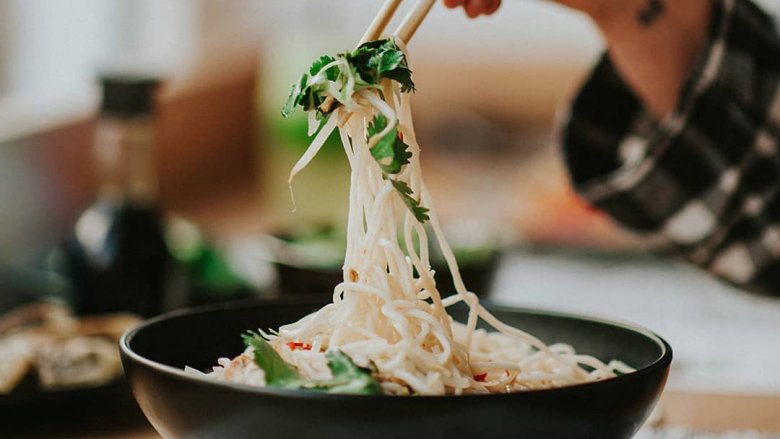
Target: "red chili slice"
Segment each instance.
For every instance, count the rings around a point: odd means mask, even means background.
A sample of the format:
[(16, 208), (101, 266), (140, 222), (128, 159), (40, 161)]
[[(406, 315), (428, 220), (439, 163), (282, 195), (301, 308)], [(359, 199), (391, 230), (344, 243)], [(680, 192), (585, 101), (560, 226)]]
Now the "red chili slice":
[(305, 350), (311, 350), (312, 346), (308, 344), (300, 342), (288, 342), (287, 345), (289, 349), (294, 351), (294, 350), (298, 349)]
[(478, 374), (473, 376), (473, 379), (478, 382), (484, 382), (486, 381), (487, 373), (481, 373), (483, 374)]

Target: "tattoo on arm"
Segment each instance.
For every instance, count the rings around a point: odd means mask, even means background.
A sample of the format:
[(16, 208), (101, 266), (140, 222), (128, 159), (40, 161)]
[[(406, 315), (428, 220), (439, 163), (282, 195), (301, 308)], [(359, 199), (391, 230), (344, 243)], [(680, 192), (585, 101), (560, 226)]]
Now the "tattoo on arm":
[(665, 6), (662, 0), (647, 0), (646, 5), (637, 13), (637, 19), (642, 27), (651, 27), (665, 11)]

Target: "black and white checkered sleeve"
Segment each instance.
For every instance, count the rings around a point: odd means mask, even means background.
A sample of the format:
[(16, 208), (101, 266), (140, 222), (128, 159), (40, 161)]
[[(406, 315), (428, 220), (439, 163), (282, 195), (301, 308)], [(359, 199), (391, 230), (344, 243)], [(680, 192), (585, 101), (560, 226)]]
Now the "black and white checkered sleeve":
[(661, 123), (651, 117), (638, 99), (624, 83), (605, 55), (572, 104), (562, 140), (566, 160), (574, 186), (590, 203), (602, 209), (618, 222), (655, 242), (661, 242), (718, 276), (749, 289), (780, 295), (780, 112), (780, 40), (772, 19), (748, 0), (717, 0), (713, 9), (709, 40), (682, 92), (675, 112)]

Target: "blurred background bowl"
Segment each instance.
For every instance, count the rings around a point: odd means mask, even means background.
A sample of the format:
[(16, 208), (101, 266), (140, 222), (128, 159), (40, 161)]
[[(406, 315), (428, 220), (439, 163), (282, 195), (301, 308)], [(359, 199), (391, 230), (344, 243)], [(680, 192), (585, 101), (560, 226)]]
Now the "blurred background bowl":
[[(278, 291), (281, 296), (296, 295), (317, 295), (330, 296), (335, 286), (343, 281), (342, 267), (345, 251), (345, 228), (329, 224), (308, 224), (307, 226), (268, 235), (263, 239), (269, 249), (268, 254), (276, 271)], [(459, 227), (449, 227), (446, 233), (459, 265), (460, 273), (467, 289), (485, 298), (489, 295), (496, 270), (505, 244), (499, 240), (491, 229), (481, 224), (474, 225), (460, 224)], [(456, 292), (449, 269), (437, 246), (431, 242), (431, 264), (435, 274), (436, 285), (442, 295), (449, 295)]]

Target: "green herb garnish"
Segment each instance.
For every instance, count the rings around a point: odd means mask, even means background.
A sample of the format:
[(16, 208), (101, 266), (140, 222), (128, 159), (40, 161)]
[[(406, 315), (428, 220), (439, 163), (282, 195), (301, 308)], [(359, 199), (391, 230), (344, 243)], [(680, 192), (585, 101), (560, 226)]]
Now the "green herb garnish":
[[(408, 150), (408, 145), (404, 143), (400, 136), (396, 126), (389, 130), (386, 135), (379, 139), (376, 143), (370, 150), (372, 155), (378, 163), (385, 174), (395, 174), (399, 173), (404, 165), (409, 163), (412, 154)], [(377, 135), (387, 128), (387, 118), (382, 114), (377, 114), (367, 128), (367, 140), (370, 141), (373, 137)]]
[[(323, 109), (323, 104), (330, 96), (348, 105), (353, 94), (361, 89), (372, 89), (381, 90), (382, 79), (390, 79), (400, 83), (402, 93), (415, 90), (404, 52), (400, 50), (391, 38), (364, 43), (353, 51), (335, 56), (323, 56), (316, 60), (292, 87), (287, 101), (282, 111), (282, 115), (288, 117), (298, 105), (306, 111), (316, 111), (317, 117), (321, 119), (335, 109), (336, 105)], [(404, 165), (408, 164), (412, 155), (400, 134), (397, 123), (372, 145), (370, 151), (382, 170), (384, 178), (388, 179), (417, 220), (422, 223), (429, 220), (428, 209), (420, 206), (420, 201), (414, 198), (412, 189), (407, 183), (391, 177), (400, 173)], [(388, 127), (388, 120), (383, 114), (377, 114), (367, 128), (367, 139), (369, 143)]]
[[(393, 186), (402, 198), (404, 203), (419, 222), (423, 223), (429, 220), (428, 209), (421, 206), (419, 200), (414, 198), (412, 190), (407, 183), (391, 177), (391, 175), (397, 174), (402, 170), (403, 166), (409, 163), (412, 153), (408, 151), (408, 146), (402, 139), (396, 125), (390, 130), (370, 148), (370, 152), (381, 168), (384, 178), (391, 181)], [(367, 138), (369, 142), (387, 128), (387, 118), (382, 114), (377, 114), (367, 128)]]
[(358, 367), (347, 355), (337, 350), (331, 350), (326, 353), (329, 368), (334, 376), (329, 380), (323, 381), (307, 380), (303, 379), (296, 369), (284, 360), (268, 342), (265, 338), (255, 332), (250, 331), (242, 336), (245, 345), (254, 349), (254, 361), (265, 373), (266, 384), (271, 387), (277, 387), (289, 389), (301, 389), (331, 393), (348, 394), (382, 394), (381, 386), (374, 378), (370, 369)]
[(302, 383), (301, 377), (296, 369), (285, 361), (265, 339), (255, 332), (250, 331), (242, 337), (246, 346), (252, 347), (254, 351), (254, 361), (265, 373), (265, 378), (266, 382), (269, 386), (289, 388), (300, 388)]
[(396, 190), (401, 196), (404, 203), (410, 210), (418, 221), (422, 224), (430, 219), (428, 213), (430, 210), (420, 205), (420, 201), (412, 196), (412, 190), (405, 182), (391, 179), (390, 181)]
[(332, 56), (323, 56), (316, 60), (292, 87), (286, 103), (282, 110), (282, 116), (287, 117), (300, 105), (306, 112), (315, 110), (320, 118), (330, 113), (338, 106), (338, 102), (330, 108), (320, 108), (334, 90), (338, 90), (337, 99), (342, 102), (348, 101), (354, 93), (362, 89), (372, 88), (377, 89), (381, 88), (381, 81), (385, 78), (399, 82), (402, 92), (414, 92), (414, 85), (405, 55), (391, 38), (364, 43), (353, 51)]
[(328, 366), (334, 376), (330, 381), (316, 383), (329, 393), (350, 394), (365, 394), (370, 395), (383, 393), (381, 387), (374, 378), (370, 369), (358, 367), (347, 355), (338, 350), (330, 350), (325, 354), (328, 361)]
[(344, 55), (350, 64), (355, 67), (363, 80), (369, 84), (378, 85), (384, 77), (400, 82), (402, 92), (410, 92), (416, 90), (411, 77), (411, 71), (408, 67), (405, 55), (398, 47), (392, 39), (385, 39), (364, 43), (351, 53)]

